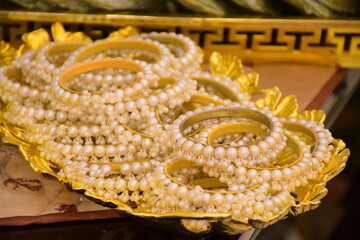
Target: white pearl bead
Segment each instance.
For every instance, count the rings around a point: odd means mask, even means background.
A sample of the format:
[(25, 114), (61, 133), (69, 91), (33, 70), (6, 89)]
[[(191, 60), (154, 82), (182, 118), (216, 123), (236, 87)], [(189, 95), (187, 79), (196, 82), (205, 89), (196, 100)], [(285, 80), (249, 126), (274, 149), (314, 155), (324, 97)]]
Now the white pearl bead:
[(115, 111), (119, 114), (126, 112), (125, 111), (125, 104), (120, 102), (116, 104), (115, 107)]
[(148, 185), (147, 179), (141, 179), (139, 185), (140, 190), (143, 191), (148, 191), (150, 188), (149, 183)]
[(192, 151), (196, 157), (197, 156), (198, 156), (202, 154), (203, 145), (199, 143), (197, 143), (193, 145), (192, 147)]
[(189, 140), (185, 142), (182, 147), (183, 151), (187, 153), (189, 152), (191, 148), (194, 144), (194, 142), (190, 140)]
[(242, 167), (238, 167), (235, 171), (236, 175), (240, 177), (243, 176), (245, 176), (247, 172), (246, 168)]
[(153, 96), (149, 96), (148, 101), (149, 106), (154, 107), (156, 107), (157, 106), (159, 101), (157, 96), (151, 95)]
[(277, 169), (276, 169), (272, 171), (272, 179), (275, 181), (281, 181), (283, 176), (281, 171)]
[(134, 174), (138, 174), (142, 172), (142, 165), (140, 163), (136, 162), (132, 164), (132, 171)]
[(73, 145), (71, 150), (71, 154), (75, 155), (79, 155), (82, 151), (82, 146), (79, 144), (75, 144), (77, 145)]
[(147, 106), (147, 102), (146, 99), (142, 98), (138, 98), (140, 99), (137, 99), (136, 104), (137, 108), (140, 109)]
[(142, 140), (142, 136), (138, 134), (136, 134), (132, 137), (132, 141), (135, 146), (137, 146), (141, 144)]
[(241, 156), (243, 159), (246, 158), (250, 155), (250, 152), (248, 148), (246, 147), (240, 147), (239, 150), (239, 152)]
[(71, 146), (69, 145), (64, 145), (61, 150), (62, 154), (65, 156), (69, 155), (71, 151)]
[(136, 103), (133, 101), (128, 101), (125, 105), (126, 111), (131, 112), (135, 111), (136, 107)]
[(55, 116), (56, 116), (54, 111), (52, 110), (48, 110), (48, 112), (47, 110), (45, 114), (46, 114), (45, 118), (46, 116), (46, 120), (50, 121), (54, 121), (55, 120)]
[(92, 156), (93, 154), (93, 146), (89, 145), (85, 145), (83, 149), (84, 155), (88, 157)]
[(258, 145), (260, 148), (263, 154), (265, 154), (269, 151), (270, 147), (268, 143), (264, 141), (260, 141), (258, 144)]
[(256, 179), (254, 178), (258, 177), (258, 171), (254, 169), (251, 169), (247, 171), (247, 178), (250, 179)]
[(185, 186), (181, 186), (177, 188), (177, 196), (180, 198), (186, 198), (188, 190)]
[(265, 208), (263, 203), (261, 202), (256, 202), (254, 208), (256, 214), (262, 214), (264, 212)]
[(260, 154), (260, 148), (256, 145), (251, 145), (249, 148), (251, 153), (254, 158), (258, 157)]
[(270, 137), (266, 137), (265, 140), (270, 146), (274, 146), (275, 144), (275, 139), (274, 138), (269, 136)]
[(270, 199), (268, 199), (264, 201), (264, 206), (266, 210), (271, 211), (272, 211), (274, 207), (274, 202)]
[(114, 146), (110, 145), (111, 146), (107, 146), (106, 149), (106, 155), (109, 157), (114, 157), (116, 154), (116, 148)]
[(111, 191), (115, 189), (115, 181), (112, 179), (106, 179), (104, 185), (105, 189)]
[(210, 203), (210, 202), (212, 198), (211, 194), (210, 194), (206, 192), (204, 193), (203, 194), (202, 199), (205, 205), (211, 204)]
[(219, 193), (216, 193), (212, 195), (211, 200), (211, 201), (214, 205), (219, 206), (223, 204), (224, 200), (224, 199), (223, 195)]
[(65, 137), (66, 135), (66, 131), (64, 126), (63, 125), (59, 126), (56, 130), (56, 134), (60, 137)]
[(35, 118), (40, 121), (44, 119), (45, 117), (45, 111), (42, 109), (38, 109), (35, 113)]
[(150, 149), (153, 143), (154, 142), (150, 139), (148, 138), (144, 138), (146, 139), (143, 139), (142, 144), (142, 148), (146, 149)]
[(126, 154), (127, 154), (128, 150), (126, 147), (122, 145), (118, 145), (117, 148), (117, 150), (118, 154), (122, 155), (122, 156)]
[(128, 88), (125, 89), (125, 95), (130, 98), (133, 98), (135, 96), (135, 92), (133, 88), (128, 87)]
[(27, 87), (21, 87), (19, 93), (19, 95), (23, 98), (24, 98), (28, 97), (29, 93), (29, 88)]
[(272, 175), (270, 171), (266, 169), (265, 170), (261, 170), (260, 175), (261, 178), (265, 181), (270, 181), (272, 177)]
[(237, 158), (237, 150), (234, 148), (231, 147), (226, 150), (226, 155), (228, 159), (233, 160)]
[(66, 121), (67, 119), (67, 114), (63, 112), (59, 112), (56, 114), (56, 118), (58, 122), (62, 123)]
[(128, 183), (128, 184), (127, 186), (130, 191), (137, 191), (139, 187), (139, 182), (135, 179), (131, 179)]
[(104, 156), (106, 151), (104, 146), (101, 146), (99, 145), (95, 147), (94, 152), (96, 157), (102, 157)]
[(117, 179), (115, 183), (115, 186), (116, 190), (120, 191), (118, 192), (123, 192), (126, 188), (126, 181), (123, 179)]
[(89, 169), (91, 170), (89, 171), (95, 171), (99, 169), (99, 165), (95, 164), (92, 164)]
[(223, 159), (225, 154), (225, 149), (222, 147), (218, 147), (216, 148), (215, 148), (214, 152), (214, 156), (218, 159)]
[(130, 165), (131, 164), (126, 163), (124, 164), (122, 164), (120, 168), (120, 170), (121, 174), (125, 175), (129, 175), (130, 174), (132, 169)]
[(109, 165), (104, 165), (100, 168), (101, 170), (104, 174), (106, 176), (108, 176), (110, 173), (111, 175), (112, 169)]
[(100, 179), (96, 179), (95, 182), (95, 188), (100, 189), (104, 189), (104, 181), (105, 183), (104, 179), (98, 178)]
[(178, 184), (176, 183), (171, 183), (167, 186), (169, 187), (167, 188), (169, 192), (169, 194), (175, 194), (177, 192)]
[(283, 168), (285, 169), (282, 169), (282, 175), (283, 173), (284, 180), (288, 180), (292, 178), (292, 173), (291, 169), (287, 168)]
[(78, 133), (78, 128), (75, 126), (70, 126), (67, 130), (67, 132), (70, 138), (71, 137), (76, 137)]
[(81, 126), (79, 129), (79, 135), (82, 137), (88, 137), (90, 136), (90, 132), (88, 127), (86, 126)]
[(245, 215), (251, 217), (252, 217), (254, 213), (254, 209), (251, 207), (245, 207), (244, 210)]

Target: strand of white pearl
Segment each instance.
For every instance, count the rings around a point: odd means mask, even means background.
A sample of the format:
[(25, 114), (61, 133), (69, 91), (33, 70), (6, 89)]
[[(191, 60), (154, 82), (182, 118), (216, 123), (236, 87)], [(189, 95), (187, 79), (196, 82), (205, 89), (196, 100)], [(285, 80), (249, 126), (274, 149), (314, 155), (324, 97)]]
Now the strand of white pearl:
[(36, 102), (30, 101), (25, 105), (14, 103), (9, 103), (3, 115), (6, 120), (10, 123), (17, 126), (27, 128), (31, 127), (32, 125), (45, 124), (45, 127), (48, 123), (61, 124), (76, 124), (95, 124), (104, 125), (110, 122), (118, 122), (125, 123), (129, 120), (129, 116), (126, 112), (116, 117), (114, 116), (109, 116), (101, 111), (88, 113), (79, 111), (75, 108), (70, 110), (71, 112), (64, 111), (58, 109), (62, 109), (61, 104), (56, 104), (61, 106), (55, 107), (53, 103), (47, 105), (41, 106), (37, 106)]
[[(114, 92), (105, 92), (100, 96), (96, 94), (92, 95), (88, 93), (83, 94), (71, 93), (64, 90), (56, 83), (53, 89), (53, 95), (57, 98), (57, 102), (64, 104), (63, 110), (68, 111), (83, 112), (93, 118), (97, 118), (96, 115), (101, 114), (110, 121), (118, 120), (123, 123), (127, 122), (129, 118), (129, 114), (126, 110), (123, 101), (130, 101), (135, 98), (145, 96), (149, 92), (143, 90), (149, 88), (150, 82), (152, 86), (156, 85), (158, 77), (152, 74), (144, 74), (143, 72), (139, 72), (138, 75), (141, 80), (134, 84), (123, 89), (118, 89)], [(145, 69), (145, 73), (149, 70)], [(130, 114), (130, 118), (134, 118)]]
[[(158, 116), (153, 116), (150, 125), (154, 127), (156, 129), (157, 135), (162, 134), (164, 129), (169, 129), (169, 126), (173, 123), (170, 123), (174, 115), (175, 114), (186, 111), (182, 105), (181, 107), (177, 107), (173, 109), (170, 109), (168, 113), (158, 114)], [(239, 104), (228, 99), (224, 99), (219, 97), (219, 96), (211, 94), (208, 94), (204, 89), (200, 88), (201, 89), (198, 88), (196, 93), (197, 93), (204, 97), (208, 97), (216, 102), (223, 104), (224, 106), (228, 106), (232, 105)], [(254, 104), (253, 103), (248, 101), (249, 100), (244, 100), (240, 103), (244, 106), (254, 106)], [(214, 106), (212, 102), (208, 105)], [(157, 118), (157, 120), (154, 119)]]
[(120, 72), (116, 72), (114, 70), (112, 74), (106, 74), (98, 73), (99, 74), (92, 73), (84, 73), (75, 78), (70, 79), (66, 84), (69, 89), (73, 89), (75, 91), (81, 91), (79, 92), (86, 91), (92, 92), (101, 91), (101, 92), (108, 91), (115, 91), (116, 89), (125, 87), (130, 82), (134, 82), (137, 77), (132, 74), (121, 74)]
[[(331, 143), (333, 139), (330, 132), (324, 128), (323, 124), (317, 124), (312, 121), (307, 121), (302, 119), (298, 120), (294, 118), (288, 119), (281, 119), (281, 121), (288, 121), (302, 124), (305, 127), (314, 131), (318, 139), (318, 144), (314, 153), (310, 153), (310, 146), (308, 146), (295, 135), (294, 136), (302, 147), (304, 154), (303, 158), (295, 164), (290, 166), (280, 167), (272, 169), (260, 168), (259, 169), (244, 166), (236, 167), (233, 163), (230, 171), (221, 171), (219, 168), (216, 174), (216, 169), (206, 169), (204, 166), (204, 172), (207, 172), (210, 176), (214, 176), (220, 179), (220, 181), (225, 182), (230, 185), (239, 184), (250, 179), (256, 179), (255, 183), (266, 181), (271, 182), (271, 189), (276, 190), (288, 188), (291, 192), (297, 187), (307, 185), (308, 181), (316, 178), (330, 158), (333, 147)], [(236, 177), (232, 177), (235, 172)]]
[[(282, 182), (282, 185), (287, 185), (281, 180), (285, 180), (291, 185), (291, 189), (295, 189), (295, 187), (307, 185), (308, 180), (315, 179), (317, 175), (322, 169), (325, 163), (330, 160), (332, 147), (331, 143), (333, 139), (330, 132), (324, 128), (323, 124), (317, 124), (312, 121), (308, 121), (301, 119), (298, 120), (294, 118), (288, 119), (283, 118), (279, 121), (287, 121), (300, 123), (305, 127), (313, 130), (317, 135), (319, 144), (316, 147), (316, 151), (311, 155), (308, 148), (304, 149), (305, 153), (303, 159), (293, 166), (281, 169), (267, 170), (269, 169), (258, 170), (254, 169), (246, 170), (245, 166), (237, 167), (235, 165), (229, 166), (230, 171), (222, 171), (218, 170), (216, 174), (216, 169), (204, 169), (210, 176), (214, 176), (229, 184), (239, 184), (245, 179), (255, 178), (259, 176), (264, 179), (270, 179), (272, 178), (278, 183)], [(298, 176), (301, 181), (297, 180), (292, 181), (293, 177), (291, 176), (291, 172)], [(236, 178), (232, 178), (232, 173), (235, 168)], [(230, 176), (224, 176), (226, 172), (231, 172)], [(308, 169), (305, 171), (299, 174), (300, 169)], [(300, 145), (304, 146), (303, 141)], [(280, 186), (271, 186), (277, 188)], [(229, 179), (224, 181), (223, 178)]]
[(104, 165), (100, 166), (97, 164), (91, 164), (83, 162), (68, 161), (65, 166), (59, 171), (58, 176), (64, 181), (77, 185), (81, 184), (88, 192), (92, 192), (93, 196), (100, 198), (104, 198), (116, 203), (119, 201), (123, 203), (128, 203), (129, 200), (137, 203), (141, 196), (141, 193), (149, 190), (149, 183), (147, 178), (145, 177), (147, 172), (151, 171), (155, 166), (159, 164), (159, 160), (151, 159), (152, 160), (144, 161), (141, 163), (135, 162), (131, 164), (126, 163), (121, 166), (123, 168), (122, 172), (126, 173), (126, 175), (110, 176), (111, 173), (114, 169), (109, 165)]
[[(21, 64), (22, 71), (25, 76), (25, 79), (30, 83), (28, 84), (34, 83), (41, 88), (43, 85), (50, 85), (54, 81), (54, 77), (59, 69), (59, 66), (57, 66), (46, 57), (46, 53), (50, 47), (52, 47), (59, 42), (52, 42), (39, 49), (35, 51), (32, 59), (30, 59), (30, 62), (25, 62)], [(70, 54), (71, 52), (66, 53)]]
[[(92, 108), (89, 108), (88, 111), (91, 114), (99, 114), (99, 111), (102, 109), (104, 113), (108, 118), (112, 117), (116, 119), (122, 118), (121, 122), (126, 123), (127, 118), (130, 117), (130, 119), (137, 120), (148, 117), (151, 108), (156, 108), (160, 113), (164, 113), (180, 105), (184, 102), (188, 101), (195, 91), (196, 86), (196, 82), (190, 79), (184, 80), (178, 80), (176, 84), (167, 87), (163, 90), (154, 90), (148, 93), (148, 96), (142, 97), (132, 100), (121, 102), (117, 102), (116, 104), (112, 104), (98, 103), (102, 102), (99, 96), (91, 96), (91, 104)], [(104, 98), (108, 97), (112, 97), (107, 94)], [(116, 114), (118, 116), (115, 118)]]
[(152, 190), (147, 192), (144, 196), (147, 201), (146, 205), (153, 213), (176, 212), (182, 211), (185, 212), (202, 212), (231, 213), (233, 219), (237, 219), (247, 223), (249, 219), (255, 219), (264, 220), (274, 217), (284, 210), (283, 208), (291, 206), (294, 203), (289, 191), (271, 192), (268, 183), (264, 183), (252, 190), (246, 190), (235, 192), (228, 190), (231, 192), (213, 191), (207, 191), (199, 186), (192, 189), (185, 185), (180, 185), (173, 181), (164, 174), (165, 165), (170, 161), (166, 161), (155, 168), (154, 172), (149, 174), (150, 181)]
[[(240, 121), (245, 122), (249, 121), (246, 119), (236, 119), (229, 121), (232, 119), (222, 119), (217, 123), (212, 123), (202, 122), (202, 127), (201, 136), (199, 137), (194, 136), (194, 141), (198, 143), (204, 144), (206, 145), (208, 141), (207, 140), (209, 133), (214, 129), (222, 125), (225, 125), (231, 122), (236, 122)], [(268, 165), (270, 161), (272, 161), (277, 154), (282, 150), (280, 149), (276, 149), (272, 151), (263, 152), (259, 157), (248, 160), (244, 159), (240, 162), (243, 164), (253, 166), (259, 166)], [(228, 144), (222, 144), (224, 148), (224, 146), (233, 147), (233, 148), (248, 147), (257, 143), (257, 142), (264, 141), (266, 136), (258, 136), (257, 141), (252, 141), (247, 143), (246, 146), (242, 139), (250, 134), (251, 133), (246, 133), (244, 137), (238, 140), (242, 142), (242, 144), (237, 144), (233, 142), (229, 142)], [(232, 163), (228, 160), (222, 159), (221, 163)], [(261, 127), (267, 128), (262, 125)], [(197, 127), (199, 127), (197, 123)]]
[[(257, 175), (251, 174), (246, 177), (246, 169), (245, 172), (245, 177), (241, 176), (235, 176), (236, 170), (244, 167), (238, 167), (243, 165), (261, 167), (265, 161), (267, 165), (274, 160), (273, 154), (274, 152), (276, 156), (280, 150), (272, 152), (265, 152), (259, 155), (256, 159), (249, 160), (243, 160), (239, 163), (235, 163), (227, 159), (221, 159), (214, 161), (214, 165), (209, 163), (204, 165), (203, 171), (209, 175), (209, 176), (219, 178), (220, 182), (223, 182), (228, 184), (232, 190), (236, 191), (248, 188), (264, 181)], [(221, 125), (225, 125), (231, 122), (238, 122), (237, 118), (233, 120), (226, 119), (222, 119), (219, 124), (214, 124), (212, 120), (210, 123), (202, 123), (202, 128), (206, 130), (208, 127), (210, 131), (215, 128)], [(203, 143), (207, 144), (207, 139), (209, 131), (204, 131), (202, 138), (195, 142)], [(265, 140), (261, 138), (258, 142)], [(231, 147), (237, 147), (235, 144)], [(242, 147), (243, 145), (237, 146)]]
[(231, 189), (236, 190), (238, 186), (246, 187), (250, 187), (263, 182), (267, 182), (270, 184), (272, 191), (279, 191), (284, 190), (293, 191), (295, 187), (304, 186), (307, 184), (312, 169), (311, 156), (309, 148), (307, 145), (295, 136), (294, 137), (299, 143), (302, 149), (303, 157), (293, 165), (280, 166), (273, 168), (260, 167), (243, 165), (244, 166), (236, 166), (232, 163), (228, 162), (220, 162), (217, 167), (209, 168), (206, 165), (203, 170), (210, 176), (218, 178), (222, 182), (227, 183)]
[[(139, 39), (157, 46), (160, 49), (162, 57), (158, 59), (155, 63), (148, 63), (144, 61), (134, 60), (136, 61), (149, 68), (153, 73), (162, 77), (166, 77), (173, 76), (172, 71), (173, 73), (173, 64), (174, 58), (169, 49), (164, 45), (150, 39), (144, 39), (133, 37), (128, 39)], [(114, 40), (113, 38), (106, 38), (89, 43), (75, 51), (71, 54), (66, 62), (68, 64), (74, 64), (79, 53), (88, 47), (92, 46), (92, 45), (107, 41), (110, 42)], [(107, 58), (105, 54), (98, 53), (95, 59), (103, 58)], [(125, 57), (119, 56), (117, 57), (113, 56), (110, 58), (116, 58), (133, 60), (131, 57)], [(92, 58), (91, 58), (85, 60), (81, 62), (92, 60)], [(131, 49), (135, 51), (137, 49)]]
[[(175, 84), (167, 86), (163, 89), (157, 90), (152, 90), (147, 97), (141, 97), (135, 100), (131, 100), (121, 104), (130, 115), (131, 119), (139, 120), (142, 118), (149, 118), (151, 113), (151, 109), (156, 109), (161, 113), (165, 113), (174, 108), (180, 105), (189, 100), (191, 96), (195, 93), (196, 86), (196, 82), (190, 79), (184, 80), (178, 80)], [(114, 114), (115, 109), (109, 108), (107, 112), (110, 115)]]
[(149, 33), (143, 33), (138, 36), (134, 36), (137, 38), (148, 39), (156, 39), (156, 36), (170, 36), (176, 38), (185, 43), (185, 50), (182, 56), (175, 57), (173, 65), (174, 72), (174, 76), (190, 76), (200, 70), (200, 65), (203, 60), (203, 54), (200, 48), (189, 38), (181, 34), (177, 34), (172, 32), (168, 33), (169, 32), (153, 32)]
[[(196, 124), (191, 128), (196, 129), (200, 128), (200, 131), (191, 137), (197, 142), (203, 143), (207, 143), (207, 139), (210, 132), (217, 127), (229, 123), (236, 123), (241, 119), (234, 118), (230, 119), (221, 119), (221, 121), (218, 119), (213, 119), (205, 121), (201, 123), (201, 129), (200, 125)], [(243, 133), (242, 136), (238, 133), (234, 133), (232, 134), (228, 134), (224, 136), (221, 136), (215, 139), (214, 140), (214, 144), (219, 145), (228, 145), (233, 147), (237, 147), (241, 146), (248, 145), (256, 141), (260, 141), (260, 139), (253, 139), (254, 136), (261, 137), (250, 133)], [(247, 120), (242, 118), (241, 121)]]
[[(18, 68), (22, 74), (22, 80), (30, 86), (44, 90), (45, 87), (50, 84), (53, 78), (48, 76), (47, 71), (51, 72), (55, 70), (55, 66), (49, 66), (47, 61), (41, 62), (36, 59), (37, 54), (41, 49), (31, 51), (27, 52), (21, 56), (14, 60), (12, 64)], [(47, 44), (46, 46), (43, 48), (46, 48)]]
[[(214, 81), (219, 82), (219, 84), (224, 84), (228, 86), (234, 93), (238, 98), (243, 105), (252, 106), (254, 104), (250, 104), (249, 100), (250, 96), (246, 93), (243, 93), (239, 84), (237, 81), (232, 81), (229, 77), (223, 78), (216, 76), (214, 76), (207, 72), (204, 72), (196, 71), (193, 75), (188, 78), (192, 78), (196, 79), (198, 77), (203, 77), (211, 79)], [(204, 88), (200, 87), (199, 88), (199, 83), (197, 89), (198, 93), (206, 97), (210, 97), (216, 101), (221, 102), (225, 105), (232, 105), (233, 103), (232, 101), (228, 99), (224, 99), (214, 94), (208, 93)], [(166, 130), (168, 127), (168, 123), (171, 121), (164, 121), (160, 124), (158, 120), (157, 124), (154, 118), (153, 121), (156, 126), (153, 126), (158, 129), (158, 132), (162, 132), (160, 131), (165, 128)], [(161, 118), (169, 119), (170, 120), (174, 113), (174, 112), (170, 110), (167, 114), (162, 114)], [(177, 108), (175, 112), (180, 111)]]
[[(87, 124), (83, 125), (62, 125), (52, 124), (48, 125), (44, 124), (33, 125), (25, 130), (24, 136), (27, 141), (38, 144), (46, 144), (57, 139), (58, 143), (57, 148), (49, 150), (50, 152), (66, 152), (68, 156), (71, 154), (76, 157), (82, 154), (82, 150), (86, 151), (86, 159), (92, 158), (94, 152), (96, 157), (103, 157), (108, 152), (107, 157), (115, 157), (116, 154), (115, 149), (112, 145), (117, 144), (120, 152), (125, 154), (129, 153), (128, 161), (132, 160), (134, 154), (139, 158), (157, 157), (160, 151), (160, 144), (152, 140), (151, 138), (136, 132), (127, 130), (124, 126), (116, 122), (111, 122), (111, 125), (94, 125), (92, 126)], [(117, 156), (117, 162), (122, 161), (122, 157)], [(95, 144), (90, 138), (96, 138)], [(71, 147), (75, 147), (73, 151)], [(80, 145), (85, 144), (85, 146)]]
[(7, 71), (22, 71), (18, 69), (13, 65), (9, 65), (0, 68), (0, 86), (1, 92), (0, 94), (2, 101), (6, 103), (11, 102), (28, 102), (25, 100), (29, 99), (32, 101), (39, 101), (42, 103), (48, 103), (50, 100), (50, 95), (45, 91), (40, 90), (35, 87), (32, 87), (27, 84), (20, 81), (16, 81), (15, 79), (12, 79), (7, 76)]
[[(115, 58), (133, 59), (133, 57), (135, 58), (139, 58), (141, 57), (147, 59), (141, 61), (151, 61), (147, 63), (149, 63), (158, 61), (159, 56), (155, 54), (145, 50), (139, 49), (132, 49), (128, 48), (130, 49), (112, 49), (106, 50), (104, 54), (106, 57)], [(93, 59), (91, 55), (90, 58)], [(96, 56), (93, 57), (96, 58)]]
[(102, 93), (101, 96), (97, 94), (92, 95), (86, 91), (82, 93), (73, 93), (69, 92), (64, 89), (59, 85), (58, 80), (59, 76), (56, 77), (56, 81), (53, 82), (51, 92), (54, 100), (59, 101), (65, 104), (70, 107), (79, 106), (88, 107), (89, 104), (107, 104), (105, 103), (114, 104), (126, 100), (130, 100), (135, 99), (142, 96), (147, 93), (147, 89), (152, 86), (155, 87), (157, 86), (157, 82), (159, 78), (147, 69), (143, 72), (138, 72), (136, 78), (140, 79), (132, 85), (119, 89), (115, 91), (108, 92), (108, 91)]
[[(123, 112), (118, 111), (120, 108), (127, 113), (130, 114), (130, 119), (137, 120), (144, 118), (154, 118), (151, 109), (155, 109), (161, 114), (168, 112), (169, 110), (181, 105), (185, 102), (189, 100), (191, 96), (195, 93), (196, 86), (196, 82), (190, 79), (186, 79), (182, 80), (178, 80), (175, 84), (167, 86), (165, 89), (156, 90), (152, 90), (147, 97), (141, 97), (135, 100), (130, 100), (126, 102), (122, 103), (118, 103), (115, 107), (109, 106), (111, 105), (106, 106), (106, 113), (110, 116), (121, 113)], [(151, 123), (151, 119), (148, 121)]]
[[(238, 81), (234, 81), (227, 77), (214, 76), (208, 72), (198, 72), (193, 75), (190, 77), (196, 79), (197, 77), (206, 78), (210, 79), (222, 85), (226, 85), (233, 94), (236, 95), (239, 100), (240, 103), (244, 102), (248, 102), (250, 100), (250, 96), (249, 93), (245, 92), (242, 91), (240, 84)], [(198, 91), (203, 94), (206, 93), (212, 96), (217, 95), (214, 93), (210, 92), (205, 89), (202, 89), (202, 85), (198, 84)]]
[[(196, 82), (189, 79), (185, 80), (178, 80), (176, 84), (168, 87), (160, 91), (155, 91), (147, 98), (139, 98), (136, 102), (131, 100), (124, 103), (118, 103), (114, 106), (109, 104), (105, 106), (106, 112), (103, 118), (99, 120), (100, 109), (94, 105), (95, 112), (89, 112), (88, 122), (86, 119), (82, 119), (83, 122), (92, 123), (97, 122), (99, 123), (107, 120), (110, 121), (114, 121), (117, 114), (117, 118), (122, 120), (119, 122), (126, 123), (130, 113), (130, 119), (147, 118), (150, 113), (150, 108), (156, 107), (159, 112), (163, 113), (179, 105), (188, 100), (194, 92), (196, 87)], [(39, 123), (46, 121), (56, 121), (59, 123), (64, 123), (68, 121), (74, 121), (78, 118), (84, 117), (85, 115), (81, 116), (77, 114), (79, 112), (74, 108), (70, 113), (65, 111), (24, 106), (18, 105), (10, 105), (8, 109), (8, 113), (4, 115), (6, 119), (13, 124), (26, 127), (32, 124)], [(75, 113), (75, 119), (70, 115)], [(141, 110), (139, 114), (138, 110)], [(95, 118), (92, 120), (89, 118)], [(149, 121), (151, 124), (151, 119)]]
[[(270, 151), (280, 151), (285, 147), (282, 124), (277, 118), (273, 116), (273, 113), (265, 109), (258, 109), (254, 107), (249, 107), (249, 109), (260, 112), (262, 114), (264, 114), (270, 118), (274, 127), (270, 131), (264, 141), (261, 141), (257, 144), (252, 145), (249, 147), (242, 146), (238, 148), (230, 147), (225, 149), (224, 147), (213, 147), (207, 144), (197, 143), (185, 136), (189, 133), (181, 133), (180, 128), (181, 122), (186, 118), (192, 115), (205, 110), (214, 110), (224, 108), (222, 105), (215, 108), (211, 106), (203, 108), (199, 108), (192, 112), (190, 111), (185, 114), (178, 117), (170, 127), (168, 133), (164, 139), (163, 144), (169, 147), (176, 155), (197, 163), (197, 164), (212, 167), (219, 160), (228, 160), (235, 163), (237, 165), (241, 165), (241, 161), (238, 160), (239, 157), (244, 160), (244, 159), (251, 163), (251, 157), (255, 158), (260, 155), (262, 150), (265, 154)], [(270, 165), (270, 162), (266, 163)]]
[[(193, 95), (193, 94), (197, 93), (196, 88), (197, 85), (195, 80), (189, 79), (183, 79), (181, 80), (177, 80), (176, 84), (169, 86), (164, 89), (156, 91), (148, 97), (148, 101), (150, 104), (150, 97), (154, 98), (153, 99), (153, 104), (149, 105), (150, 112), (146, 117), (147, 124), (147, 128), (144, 129), (145, 133), (153, 137), (156, 137), (160, 135), (166, 130), (166, 126), (164, 127), (160, 119), (159, 120), (159, 115), (163, 115), (189, 101)], [(146, 102), (141, 98), (136, 101), (136, 105), (139, 109), (140, 106), (146, 106)]]
[(160, 154), (158, 144), (153, 142), (151, 139), (147, 138), (142, 139), (141, 135), (134, 134), (133, 136), (117, 144), (88, 144), (86, 141), (85, 144), (76, 143), (68, 144), (70, 143), (65, 144), (60, 141), (51, 141), (39, 146), (45, 158), (54, 162), (56, 162), (64, 158), (68, 159), (72, 159), (77, 161), (106, 162), (120, 163), (121, 162), (130, 162), (137, 158), (142, 159), (156, 157)]
[(301, 124), (306, 128), (314, 131), (317, 136), (318, 140), (318, 145), (314, 147), (317, 149), (311, 155), (311, 160), (314, 167), (315, 175), (313, 175), (311, 179), (315, 179), (318, 173), (320, 173), (324, 167), (326, 163), (328, 163), (331, 157), (333, 148), (332, 142), (334, 140), (330, 131), (325, 128), (324, 124), (309, 120), (292, 118), (288, 119), (280, 118), (281, 121), (288, 121)]
[[(150, 141), (142, 141), (138, 146), (134, 139), (126, 144), (118, 144), (104, 145), (98, 144), (94, 145), (88, 144), (63, 144), (55, 141), (51, 141), (37, 147), (38, 148), (43, 158), (61, 166), (63, 159), (83, 162), (102, 163), (128, 163), (138, 159), (144, 159), (156, 157), (160, 154), (157, 150), (158, 146)], [(133, 138), (137, 138), (136, 134)]]

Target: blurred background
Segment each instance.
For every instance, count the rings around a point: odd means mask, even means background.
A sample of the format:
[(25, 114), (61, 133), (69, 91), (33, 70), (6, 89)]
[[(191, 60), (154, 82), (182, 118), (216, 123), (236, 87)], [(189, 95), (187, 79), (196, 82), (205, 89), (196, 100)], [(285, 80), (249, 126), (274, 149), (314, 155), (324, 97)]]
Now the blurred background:
[(102, 12), (106, 11), (114, 13), (121, 11), (135, 11), (139, 13), (164, 14), (192, 14), (196, 13), (209, 16), (224, 17), (235, 16), (260, 15), (263, 17), (286, 16), (304, 16), (306, 15), (320, 17), (355, 17), (360, 15), (360, 1), (356, 0), (222, 0), (224, 1), (216, 0), (1, 0), (0, 6), (8, 8), (23, 8), (42, 11), (67, 11), (87, 13)]

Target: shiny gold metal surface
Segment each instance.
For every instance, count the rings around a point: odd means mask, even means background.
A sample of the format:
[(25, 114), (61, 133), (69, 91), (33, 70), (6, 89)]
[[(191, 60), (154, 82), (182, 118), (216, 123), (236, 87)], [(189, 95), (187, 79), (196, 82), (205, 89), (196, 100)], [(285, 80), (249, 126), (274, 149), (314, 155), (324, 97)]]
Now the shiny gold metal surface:
[[(9, 32), (8, 36), (0, 35), (2, 39), (15, 45), (21, 43), (20, 35), (51, 24), (60, 20), (68, 28), (74, 31), (82, 31), (87, 35), (94, 39), (107, 37), (114, 29), (129, 25), (137, 27), (142, 31), (169, 31), (181, 33), (193, 39), (204, 51), (206, 60), (214, 50), (224, 54), (238, 55), (245, 63), (274, 62), (293, 62), (337, 65), (343, 67), (360, 67), (360, 52), (359, 48), (360, 36), (360, 20), (309, 19), (278, 19), (242, 18), (223, 18), (180, 16), (160, 16), (105, 14), (89, 14), (54, 12), (12, 11), (1, 10), (0, 15), (1, 30)], [(120, 34), (136, 34), (133, 29), (129, 29)], [(116, 32), (111, 37), (116, 36)]]

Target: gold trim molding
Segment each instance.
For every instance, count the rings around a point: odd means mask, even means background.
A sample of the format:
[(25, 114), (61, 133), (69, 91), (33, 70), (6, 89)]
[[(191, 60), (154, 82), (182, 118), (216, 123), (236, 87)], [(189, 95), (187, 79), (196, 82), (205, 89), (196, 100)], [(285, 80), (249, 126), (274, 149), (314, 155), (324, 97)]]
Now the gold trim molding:
[(51, 24), (57, 21), (62, 22), (68, 31), (82, 31), (93, 39), (103, 38), (116, 29), (128, 25), (137, 26), (142, 32), (155, 31), (171, 31), (191, 37), (205, 52), (205, 59), (209, 57), (211, 52), (217, 51), (223, 54), (231, 54), (239, 57), (246, 63), (273, 62), (287, 62), (329, 64), (349, 68), (360, 67), (360, 20), (336, 20), (314, 19), (271, 19), (249, 18), (224, 18), (182, 17), (131, 15), (105, 14), (87, 14), (16, 11), (2, 11), (0, 13), (0, 40), (4, 40), (14, 45), (21, 45), (21, 34), (41, 28), (50, 29)]

